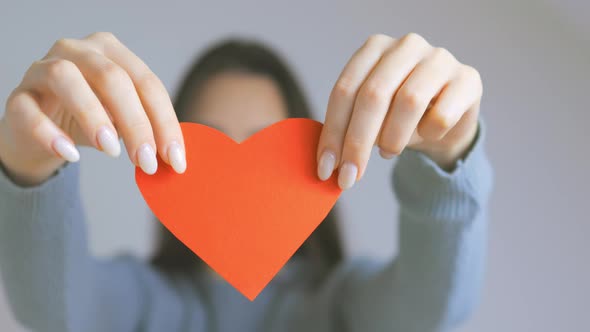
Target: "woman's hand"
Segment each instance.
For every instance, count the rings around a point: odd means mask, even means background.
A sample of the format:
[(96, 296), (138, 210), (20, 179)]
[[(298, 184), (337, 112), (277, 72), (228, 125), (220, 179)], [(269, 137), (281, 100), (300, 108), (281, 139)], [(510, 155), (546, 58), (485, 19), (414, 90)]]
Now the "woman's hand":
[(474, 68), (460, 63), (446, 49), (433, 47), (420, 36), (412, 33), (398, 39), (382, 35), (371, 36), (349, 61), (335, 84), (329, 99), (327, 112), (318, 147), (318, 176), (325, 181), (339, 167), (338, 183), (343, 190), (349, 188), (364, 174), (373, 144), (378, 146), (382, 157), (389, 158), (399, 154), (407, 147), (423, 152), (444, 169), (450, 170), (469, 149), (476, 135), (480, 100), (482, 93), (482, 85), (479, 73)]
[(0, 161), (9, 175), (18, 183), (30, 185), (42, 182), (57, 170), (65, 161), (76, 162), (80, 158), (76, 145), (92, 146), (114, 157), (120, 154), (119, 135), (123, 138), (130, 160), (151, 175), (157, 170), (156, 152), (179, 173), (186, 169), (183, 135), (167, 91), (155, 74), (134, 54), (110, 33), (95, 33), (81, 40), (65, 39), (57, 41), (43, 59), (32, 64), (18, 87), (12, 92), (7, 101), (5, 115), (0, 121)]

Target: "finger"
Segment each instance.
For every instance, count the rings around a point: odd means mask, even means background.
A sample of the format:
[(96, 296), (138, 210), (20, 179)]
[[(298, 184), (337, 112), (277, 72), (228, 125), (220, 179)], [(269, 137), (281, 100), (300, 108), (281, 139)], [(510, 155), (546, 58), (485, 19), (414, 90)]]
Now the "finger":
[(25, 133), (34, 140), (30, 143), (38, 146), (48, 154), (65, 160), (71, 162), (76, 162), (80, 159), (80, 155), (72, 140), (43, 113), (37, 101), (31, 93), (24, 91), (16, 91), (8, 98), (6, 116), (11, 118), (11, 122), (15, 124), (14, 126), (19, 133)]
[(458, 67), (458, 63), (451, 53), (444, 49), (435, 48), (421, 61), (416, 66), (412, 72), (395, 94), (382, 128), (378, 143), (381, 155), (385, 158), (390, 158), (401, 153), (408, 144), (419, 122), (431, 101), (442, 89), (452, 77)]
[(395, 40), (385, 35), (376, 35), (369, 38), (365, 44), (354, 54), (344, 68), (341, 74), (336, 82), (330, 95), (324, 125), (320, 136), (317, 153), (318, 165), (318, 177), (322, 180), (327, 180), (339, 163), (344, 139), (352, 111), (355, 99), (359, 89), (365, 79), (379, 60), (384, 52)]
[(420, 136), (433, 140), (440, 140), (455, 126), (465, 113), (476, 105), (482, 94), (481, 78), (476, 70), (468, 66), (463, 66), (457, 77), (450, 81), (443, 89), (434, 104), (425, 115), (418, 125), (418, 132)]
[(112, 150), (105, 143), (105, 132), (110, 132), (110, 135), (116, 137), (116, 131), (101, 103), (78, 68), (73, 62), (62, 59), (47, 59), (33, 63), (22, 84), (25, 89), (29, 89), (40, 94), (42, 98), (57, 98), (65, 109), (75, 118), (91, 145), (108, 153), (114, 155)]
[[(112, 97), (105, 92), (103, 86), (103, 82), (110, 81), (105, 77), (109, 72), (113, 70), (108, 67), (114, 65), (95, 50), (89, 47), (89, 44), (79, 40), (71, 39), (60, 39), (53, 45), (45, 59), (50, 59), (57, 58), (67, 60), (74, 63), (78, 68), (101, 102), (111, 123), (116, 124), (112, 112), (108, 111), (109, 107), (113, 104)], [(121, 148), (115, 128), (102, 127), (98, 131), (97, 138), (100, 148), (108, 154), (115, 157), (120, 156)]]
[(129, 157), (133, 163), (139, 166), (148, 174), (153, 174), (157, 169), (157, 160), (155, 156), (156, 146), (150, 121), (144, 110), (132, 80), (124, 69), (107, 57), (84, 45), (84, 41), (73, 40), (67, 45), (56, 51), (55, 55), (74, 62), (78, 67), (114, 120), (117, 125), (117, 129), (125, 142)]
[(339, 176), (339, 182), (345, 187), (350, 187), (364, 173), (371, 150), (376, 140), (393, 96), (395, 92), (415, 66), (424, 56), (429, 47), (428, 43), (418, 35), (410, 34), (402, 39), (386, 52), (361, 87), (356, 98), (349, 126), (346, 132), (342, 154), (342, 166), (347, 165), (348, 169), (358, 169), (358, 174), (341, 172)]
[(181, 173), (186, 169), (186, 161), (184, 143), (181, 128), (168, 93), (162, 82), (142, 60), (110, 33), (96, 33), (87, 38), (98, 43), (105, 55), (124, 69), (130, 77), (135, 87), (141, 103), (151, 123), (157, 146), (157, 150), (163, 160), (174, 168), (176, 172)]

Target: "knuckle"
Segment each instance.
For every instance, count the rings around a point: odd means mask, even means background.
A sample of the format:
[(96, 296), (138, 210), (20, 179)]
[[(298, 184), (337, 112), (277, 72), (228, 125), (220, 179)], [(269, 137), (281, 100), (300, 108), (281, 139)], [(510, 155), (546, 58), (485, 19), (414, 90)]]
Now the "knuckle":
[(76, 107), (77, 118), (79, 119), (78, 122), (84, 127), (90, 128), (94, 127), (96, 118), (96, 112), (92, 111), (97, 108), (93, 103), (87, 102), (83, 102)]
[(435, 47), (432, 51), (433, 56), (437, 58), (441, 59), (444, 61), (452, 61), (452, 62), (456, 61), (454, 56), (448, 49), (441, 47)]
[(182, 137), (182, 135), (178, 120), (177, 121), (176, 117), (169, 115), (171, 116), (166, 116), (163, 120), (159, 122), (159, 125), (167, 135), (168, 136), (176, 138), (177, 137)]
[(432, 131), (423, 124), (419, 124), (416, 130), (416, 133), (421, 137), (424, 142), (433, 142), (437, 140), (433, 139), (433, 135)]
[(108, 86), (115, 86), (124, 83), (128, 80), (128, 76), (124, 70), (116, 64), (112, 62), (106, 62), (102, 67), (98, 69), (96, 76), (97, 81), (101, 84)]
[(403, 89), (398, 92), (400, 100), (404, 105), (410, 109), (418, 109), (421, 107), (425, 106), (426, 102), (424, 97), (415, 89)]
[(385, 88), (380, 84), (376, 82), (367, 82), (360, 92), (360, 97), (366, 102), (371, 105), (380, 104), (386, 102), (390, 98), (389, 94)]
[(153, 139), (152, 134), (152, 128), (150, 122), (146, 119), (139, 119), (134, 121), (133, 121), (126, 125), (124, 129), (127, 134), (127, 136), (131, 136), (138, 137), (140, 142), (146, 139)]
[(403, 146), (399, 141), (395, 140), (388, 140), (382, 139), (379, 145), (379, 148), (388, 154), (399, 155), (402, 153), (404, 147)]
[(483, 92), (483, 85), (481, 75), (479, 71), (473, 67), (468, 65), (463, 65), (463, 75), (465, 75), (468, 80), (477, 86), (478, 97), (482, 97), (481, 96)]
[(115, 35), (111, 32), (99, 31), (101, 32), (96, 32), (91, 34), (88, 38), (88, 39), (92, 39), (105, 43), (114, 43), (118, 42), (118, 40)]
[(49, 78), (54, 79), (70, 78), (74, 76), (78, 70), (77, 66), (72, 62), (68, 60), (62, 59), (55, 59), (47, 62), (46, 64), (47, 66), (46, 71)]
[(150, 71), (140, 75), (136, 80), (136, 82), (137, 86), (144, 90), (152, 91), (156, 90), (160, 85), (161, 87), (161, 82), (157, 75)]
[(183, 140), (182, 130), (179, 124), (179, 121), (176, 117), (173, 112), (169, 112), (171, 113), (163, 114), (161, 118), (156, 120), (152, 120), (151, 125), (154, 129), (154, 134), (157, 139), (160, 143), (165, 143), (172, 140)]
[(345, 130), (343, 130), (337, 126), (331, 125), (325, 125), (322, 130), (320, 138), (320, 145), (326, 147), (331, 147), (333, 152), (338, 154), (342, 149), (343, 140), (345, 136)]
[(19, 119), (14, 122), (20, 128), (29, 128), (28, 130), (34, 130), (42, 120), (41, 112), (38, 112), (38, 105), (36, 100), (30, 91), (27, 91), (16, 88), (10, 95), (6, 101), (6, 111), (4, 115), (6, 118)]
[(348, 135), (345, 140), (343, 150), (343, 154), (347, 155), (349, 158), (356, 159), (362, 155), (362, 153), (365, 149), (366, 144), (363, 140), (359, 138), (354, 136)]
[(23, 108), (25, 102), (25, 98), (26, 98), (24, 94), (15, 90), (11, 93), (7, 99), (5, 106), (6, 108), (6, 112), (15, 112)]
[(74, 48), (75, 40), (66, 38), (61, 38), (56, 41), (53, 45), (51, 49), (53, 51), (65, 51)]
[(343, 130), (340, 128), (335, 127), (337, 126), (325, 124), (323, 128), (322, 133), (326, 140), (339, 139), (341, 140), (343, 136)]
[(338, 80), (335, 85), (333, 89), (332, 93), (334, 97), (350, 97), (354, 96), (356, 88), (355, 85), (350, 78), (343, 77)]
[(440, 140), (444, 132), (443, 128), (439, 128), (433, 127), (429, 122), (419, 123), (417, 130), (418, 135), (428, 142), (434, 142)]
[(429, 127), (435, 131), (445, 131), (449, 129), (453, 124), (451, 118), (443, 112), (440, 111), (436, 109), (431, 109), (431, 114), (429, 121), (428, 120)]
[(403, 37), (403, 42), (418, 45), (428, 45), (428, 43), (425, 39), (425, 38), (418, 34), (413, 32), (410, 32)]
[(381, 44), (390, 42), (393, 38), (387, 35), (383, 34), (373, 34), (368, 37), (366, 43), (364, 43), (368, 46), (377, 45), (381, 45)]
[(463, 72), (466, 76), (471, 78), (475, 80), (481, 81), (481, 76), (478, 70), (471, 66), (467, 65), (463, 65)]
[(142, 144), (146, 143), (155, 143), (154, 137), (151, 124), (147, 119), (135, 119), (124, 125), (122, 125), (119, 129), (126, 144), (133, 150), (138, 147)]

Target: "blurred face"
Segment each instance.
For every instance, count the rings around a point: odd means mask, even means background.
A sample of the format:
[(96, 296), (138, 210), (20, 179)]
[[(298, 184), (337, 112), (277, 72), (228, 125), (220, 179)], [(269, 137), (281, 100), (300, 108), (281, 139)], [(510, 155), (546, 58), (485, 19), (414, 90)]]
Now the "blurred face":
[(241, 142), (258, 131), (272, 124), (288, 117), (287, 108), (283, 97), (277, 85), (273, 80), (262, 75), (236, 72), (229, 72), (216, 75), (209, 79), (201, 89), (199, 96), (191, 104), (187, 121), (197, 122), (219, 130), (223, 132), (237, 142)]

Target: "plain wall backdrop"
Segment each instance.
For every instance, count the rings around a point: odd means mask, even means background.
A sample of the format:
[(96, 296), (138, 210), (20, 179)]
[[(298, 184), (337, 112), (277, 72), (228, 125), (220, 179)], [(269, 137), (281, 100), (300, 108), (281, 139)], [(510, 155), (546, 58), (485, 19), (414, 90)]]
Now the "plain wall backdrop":
[[(491, 207), (488, 267), (480, 305), (460, 331), (590, 331), (589, 305), (590, 301), (590, 218), (588, 211), (590, 192), (590, 148), (588, 92), (590, 85), (590, 3), (580, 0), (467, 1), (361, 1), (331, 2), (309, 1), (288, 2), (270, 1), (213, 2), (161, 1), (157, 3), (105, 0), (91, 4), (44, 2), (33, 3), (1, 0), (0, 5), (0, 114), (7, 97), (32, 62), (44, 56), (54, 41), (62, 37), (80, 38), (94, 31), (111, 31), (143, 59), (173, 93), (183, 71), (197, 53), (212, 41), (232, 35), (259, 38), (277, 48), (295, 68), (314, 107), (316, 118), (322, 121), (331, 87), (347, 60), (369, 35), (382, 32), (398, 38), (411, 31), (421, 34), (433, 44), (447, 48), (460, 60), (479, 69), (484, 81), (483, 113), (488, 127), (487, 147), (495, 169), (496, 181)], [(154, 224), (134, 182), (132, 166), (125, 154), (116, 160), (85, 148), (82, 152), (82, 191), (87, 214), (91, 250), (99, 256), (131, 251), (144, 258), (151, 253)], [(351, 255), (374, 255), (384, 260), (396, 252), (396, 206), (389, 177), (394, 162), (380, 160), (375, 152), (365, 177), (354, 189), (343, 194), (341, 204), (347, 247)], [(21, 331), (7, 307), (0, 286), (0, 331)]]

